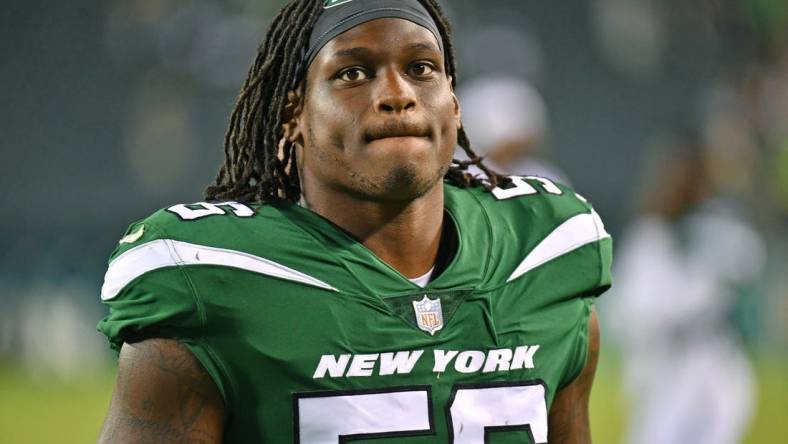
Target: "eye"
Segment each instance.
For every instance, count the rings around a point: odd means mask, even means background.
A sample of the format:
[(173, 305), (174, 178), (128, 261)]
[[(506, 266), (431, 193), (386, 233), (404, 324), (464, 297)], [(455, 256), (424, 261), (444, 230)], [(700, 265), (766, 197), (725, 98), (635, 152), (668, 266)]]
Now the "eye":
[(339, 73), (338, 78), (341, 80), (349, 82), (353, 82), (362, 80), (366, 80), (368, 77), (366, 71), (361, 68), (356, 67), (352, 67), (344, 70)]
[(412, 65), (411, 71), (414, 76), (420, 77), (424, 77), (429, 76), (435, 72), (436, 68), (432, 64), (425, 62), (419, 62)]

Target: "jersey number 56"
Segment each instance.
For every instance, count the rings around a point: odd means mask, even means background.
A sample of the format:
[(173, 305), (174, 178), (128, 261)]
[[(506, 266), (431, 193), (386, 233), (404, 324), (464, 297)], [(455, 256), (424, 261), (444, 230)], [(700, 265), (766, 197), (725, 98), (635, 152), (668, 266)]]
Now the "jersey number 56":
[[(295, 442), (301, 444), (334, 444), (363, 439), (436, 435), (431, 389), (428, 385), (387, 390), (297, 394), (295, 402)], [(521, 383), (454, 385), (445, 410), (449, 443), (464, 444), (478, 444), (488, 442), (489, 433), (526, 432), (534, 444), (547, 443), (547, 410), (544, 384), (538, 381)]]

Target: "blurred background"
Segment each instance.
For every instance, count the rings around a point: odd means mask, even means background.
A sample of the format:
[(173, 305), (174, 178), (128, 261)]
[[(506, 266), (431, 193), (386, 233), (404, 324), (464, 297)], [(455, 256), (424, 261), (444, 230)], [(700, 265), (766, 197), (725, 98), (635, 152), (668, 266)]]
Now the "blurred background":
[[(498, 0), (441, 2), (454, 25), (460, 77), (458, 90), (470, 139), (492, 164), (506, 172), (543, 175), (570, 184), (593, 203), (616, 240), (615, 288), (598, 301), (603, 330), (603, 354), (592, 401), (595, 443), (779, 443), (788, 437), (788, 3), (784, 0)], [(172, 203), (198, 201), (220, 163), (224, 130), (233, 101), (268, 23), (283, 2), (254, 0), (78, 0), (69, 2), (5, 0), (0, 15), (0, 82), (3, 86), (0, 126), (2, 133), (0, 248), (0, 441), (12, 443), (88, 442), (96, 439), (114, 385), (114, 356), (94, 327), (105, 311), (98, 298), (107, 258), (128, 224)]]

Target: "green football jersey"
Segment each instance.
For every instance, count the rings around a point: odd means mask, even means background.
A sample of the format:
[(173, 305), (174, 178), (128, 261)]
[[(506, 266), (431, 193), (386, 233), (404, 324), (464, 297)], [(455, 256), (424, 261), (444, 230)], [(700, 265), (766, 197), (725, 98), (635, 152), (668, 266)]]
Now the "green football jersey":
[(479, 187), (461, 189), (445, 183), (445, 214), (452, 218), (458, 239), (457, 251), (443, 272), (422, 289), (336, 226), (310, 210), (291, 204), (248, 205), (232, 202), (172, 206), (132, 225), (112, 255), (101, 294), (110, 311), (98, 326), (117, 350), (126, 339), (138, 335), (176, 338), (190, 349), (214, 380), (230, 413), (225, 438), (228, 443), (336, 443), (344, 441), (386, 443), (547, 443), (547, 415), (556, 392), (571, 382), (584, 367), (588, 346), (587, 325), (594, 297), (610, 287), (611, 239), (593, 208), (577, 193), (542, 178), (514, 177), (510, 188), (489, 192)]

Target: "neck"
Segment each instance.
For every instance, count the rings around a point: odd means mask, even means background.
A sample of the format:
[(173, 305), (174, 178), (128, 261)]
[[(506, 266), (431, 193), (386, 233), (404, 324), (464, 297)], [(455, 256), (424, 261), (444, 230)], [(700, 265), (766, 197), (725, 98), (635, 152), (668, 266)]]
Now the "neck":
[(332, 193), (329, 189), (305, 199), (307, 207), (347, 231), (382, 260), (408, 278), (415, 278), (423, 275), (433, 267), (438, 253), (442, 229), (444, 200), (443, 191), (443, 184), (441, 180), (430, 191), (415, 200), (403, 202), (384, 202), (369, 200), (361, 200), (346, 193)]

